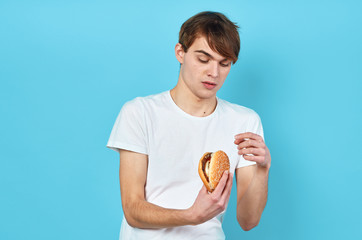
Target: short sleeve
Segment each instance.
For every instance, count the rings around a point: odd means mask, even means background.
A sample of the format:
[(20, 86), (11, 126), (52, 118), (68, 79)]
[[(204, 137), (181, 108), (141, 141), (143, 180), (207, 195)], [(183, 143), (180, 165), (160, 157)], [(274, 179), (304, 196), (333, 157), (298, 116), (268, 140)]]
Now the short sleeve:
[(126, 103), (122, 108), (117, 118), (110, 135), (107, 145), (107, 147), (116, 151), (119, 152), (120, 149), (123, 149), (140, 153), (144, 154), (148, 154), (147, 142), (146, 127), (143, 105), (141, 101), (136, 98), (136, 99)]
[[(258, 114), (254, 111), (252, 111), (252, 113), (250, 117), (246, 131), (247, 132), (251, 132), (260, 135), (264, 140), (264, 134), (261, 120)], [(239, 161), (236, 168), (238, 168), (252, 165), (256, 164), (255, 162), (246, 160), (242, 157), (244, 156), (240, 156)]]

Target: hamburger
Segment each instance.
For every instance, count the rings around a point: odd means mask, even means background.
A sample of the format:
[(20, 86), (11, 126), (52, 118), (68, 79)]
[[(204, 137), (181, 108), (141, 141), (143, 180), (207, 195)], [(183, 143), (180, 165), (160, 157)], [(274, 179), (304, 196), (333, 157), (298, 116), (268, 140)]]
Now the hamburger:
[(201, 158), (199, 162), (199, 164), (198, 171), (201, 178), (201, 179), (209, 192), (213, 192), (216, 187), (218, 184), (222, 176), (225, 171), (230, 169), (230, 164), (229, 159), (226, 153), (220, 150), (213, 153), (214, 152), (206, 152)]

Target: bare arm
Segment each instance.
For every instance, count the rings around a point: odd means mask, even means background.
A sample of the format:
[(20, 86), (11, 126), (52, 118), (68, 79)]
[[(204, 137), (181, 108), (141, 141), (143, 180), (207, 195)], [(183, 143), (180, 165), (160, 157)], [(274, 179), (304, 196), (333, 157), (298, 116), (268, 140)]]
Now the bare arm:
[(212, 194), (208, 194), (205, 186), (201, 189), (193, 205), (189, 208), (184, 210), (170, 209), (164, 208), (148, 202), (145, 199), (145, 193), (144, 189), (146, 184), (148, 160), (146, 155), (124, 150), (120, 150), (120, 181), (122, 204), (125, 217), (129, 225), (138, 228), (158, 228), (173, 227), (185, 225), (194, 225), (199, 224), (208, 220), (215, 216), (224, 210), (230, 194), (232, 181), (232, 177), (227, 174), (224, 175), (218, 186)]
[[(239, 134), (235, 142), (238, 146), (239, 154), (244, 156), (245, 160), (254, 161), (258, 164), (255, 165), (236, 169), (237, 193), (237, 218), (240, 225), (243, 229), (247, 231), (258, 225), (259, 222), (267, 201), (268, 189), (268, 179), (271, 162), (270, 153), (263, 140), (260, 136), (252, 133)], [(254, 154), (252, 155), (243, 155), (245, 154)]]

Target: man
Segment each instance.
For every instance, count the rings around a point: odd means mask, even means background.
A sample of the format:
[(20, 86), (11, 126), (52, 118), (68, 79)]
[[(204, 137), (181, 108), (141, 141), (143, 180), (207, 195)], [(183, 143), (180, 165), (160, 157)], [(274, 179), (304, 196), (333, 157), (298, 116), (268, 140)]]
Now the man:
[[(236, 25), (219, 12), (202, 12), (192, 17), (183, 24), (180, 31), (179, 40), (175, 48), (176, 59), (181, 63), (178, 83), (172, 90), (146, 97), (140, 97), (126, 103), (123, 107), (115, 123), (107, 146), (120, 152), (120, 177), (121, 197), (124, 214), (121, 230), (120, 239), (225, 239), (221, 224), (229, 199), (234, 173), (237, 186), (237, 219), (243, 230), (250, 230), (258, 224), (267, 200), (268, 175), (271, 162), (270, 153), (263, 140), (263, 132), (260, 118), (253, 110), (219, 99), (216, 94), (223, 84), (231, 68), (231, 64), (236, 62), (240, 47), (240, 41)], [(198, 161), (205, 152), (213, 152), (221, 149), (228, 154), (230, 161), (230, 172), (225, 172), (215, 190), (211, 194), (207, 191), (198, 174)]]

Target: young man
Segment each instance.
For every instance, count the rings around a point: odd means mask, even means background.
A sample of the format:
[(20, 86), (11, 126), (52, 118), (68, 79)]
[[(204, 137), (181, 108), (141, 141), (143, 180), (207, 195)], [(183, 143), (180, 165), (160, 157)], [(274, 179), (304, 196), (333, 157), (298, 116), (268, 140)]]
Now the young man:
[[(263, 140), (263, 132), (260, 118), (253, 110), (219, 99), (216, 94), (223, 84), (231, 68), (231, 64), (237, 61), (240, 45), (237, 27), (221, 13), (211, 12), (202, 12), (192, 17), (183, 24), (180, 31), (179, 40), (175, 48), (176, 57), (181, 65), (178, 83), (172, 90), (146, 97), (140, 97), (126, 103), (123, 107), (115, 123), (107, 146), (120, 152), (120, 178), (121, 196), (124, 215), (120, 236), (121, 240), (132, 239), (225, 239), (221, 224), (224, 212), (227, 206), (235, 172), (237, 188), (237, 219), (243, 230), (249, 230), (258, 224), (267, 200), (268, 175), (271, 162), (269, 151)], [(230, 172), (225, 172), (218, 186), (212, 193), (208, 193), (198, 174), (198, 163), (204, 152), (213, 152), (221, 149), (228, 154), (230, 161)]]

